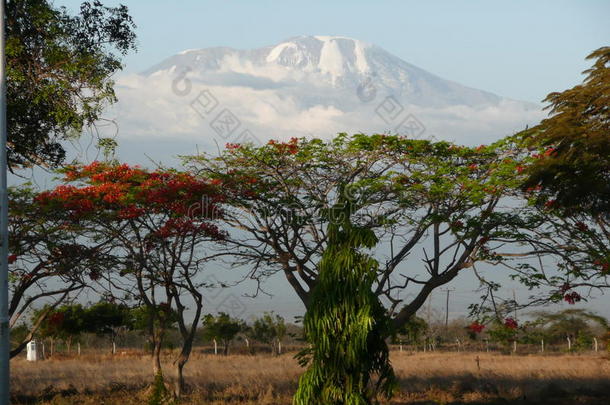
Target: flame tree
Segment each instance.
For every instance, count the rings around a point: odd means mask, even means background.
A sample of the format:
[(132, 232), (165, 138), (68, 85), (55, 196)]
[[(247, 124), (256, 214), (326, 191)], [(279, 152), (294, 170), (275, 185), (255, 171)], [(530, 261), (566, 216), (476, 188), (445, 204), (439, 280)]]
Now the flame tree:
[(9, 251), (9, 281), (10, 295), (9, 312), (11, 329), (18, 324), (26, 313), (40, 302), (46, 303), (44, 310), (36, 311), (26, 336), (11, 350), (11, 358), (19, 354), (33, 337), (49, 315), (56, 307), (76, 296), (93, 280), (98, 279), (108, 266), (112, 266), (113, 257), (110, 253), (112, 246), (109, 240), (86, 240), (80, 237), (82, 229), (80, 225), (74, 222), (61, 207), (53, 209), (40, 205), (37, 199), (38, 193), (28, 186), (9, 189)]
[[(206, 180), (176, 171), (159, 169), (152, 171), (126, 165), (95, 162), (86, 166), (68, 166), (64, 171), (66, 183), (38, 196), (39, 203), (51, 209), (63, 208), (71, 219), (85, 230), (81, 235), (92, 240), (112, 240), (114, 260), (113, 271), (100, 275), (100, 287), (106, 286), (107, 294), (125, 293), (133, 297), (149, 310), (148, 326), (152, 344), (152, 365), (154, 375), (161, 375), (160, 351), (167, 325), (164, 321), (174, 310), (178, 316), (178, 326), (184, 344), (176, 360), (178, 379), (175, 391), (179, 396), (184, 387), (183, 368), (188, 360), (203, 307), (202, 283), (197, 276), (201, 274), (209, 257), (205, 245), (224, 239), (224, 234), (215, 223), (223, 215), (217, 205), (222, 199), (217, 186)], [(187, 306), (192, 309), (192, 317), (186, 312)]]

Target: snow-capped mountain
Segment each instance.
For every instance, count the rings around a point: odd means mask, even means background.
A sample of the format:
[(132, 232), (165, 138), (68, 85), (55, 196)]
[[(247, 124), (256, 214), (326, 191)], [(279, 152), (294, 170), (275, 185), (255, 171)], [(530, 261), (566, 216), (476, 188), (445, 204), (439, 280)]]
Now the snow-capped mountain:
[(259, 49), (241, 50), (224, 47), (186, 50), (164, 60), (141, 73), (120, 78), (117, 83), (118, 104), (113, 108), (123, 137), (146, 136), (196, 143), (203, 147), (248, 139), (263, 142), (267, 139), (300, 136), (330, 137), (338, 132), (389, 132), (421, 137), (434, 137), (468, 144), (490, 142), (538, 121), (543, 116), (538, 105), (505, 99), (492, 93), (467, 87), (439, 77), (409, 63), (377, 46), (353, 39), (335, 36), (301, 36)]
[(307, 36), (290, 39), (277, 45), (251, 50), (238, 50), (230, 48), (213, 48), (184, 51), (167, 59), (145, 71), (145, 75), (157, 75), (174, 72), (179, 68), (189, 67), (204, 77), (200, 78), (206, 83), (260, 88), (265, 84), (256, 78), (269, 80), (268, 85), (272, 88), (283, 82), (287, 86), (298, 84), (356, 91), (359, 85), (368, 80), (376, 86), (415, 105), (442, 107), (452, 105), (466, 105), (497, 104), (501, 98), (490, 93), (466, 87), (440, 78), (402, 60), (379, 47), (346, 37)]

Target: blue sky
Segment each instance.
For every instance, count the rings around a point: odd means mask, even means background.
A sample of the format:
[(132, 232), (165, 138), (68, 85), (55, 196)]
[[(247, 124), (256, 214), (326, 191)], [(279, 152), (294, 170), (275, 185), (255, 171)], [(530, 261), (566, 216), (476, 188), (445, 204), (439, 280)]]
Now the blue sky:
[[(185, 49), (224, 46), (239, 48), (252, 48), (274, 44), (296, 35), (343, 35), (376, 44), (407, 61), (447, 79), (516, 99), (538, 102), (551, 91), (563, 90), (581, 81), (580, 72), (590, 65), (584, 59), (589, 52), (610, 42), (610, 1), (526, 1), (522, 0), (500, 1), (368, 1), (346, 0), (324, 1), (315, 0), (301, 1), (217, 1), (183, 0), (173, 2), (157, 0), (129, 0), (115, 1), (103, 0), (108, 5), (123, 3), (129, 7), (138, 27), (139, 52), (126, 58), (126, 72), (139, 72), (167, 57)], [(81, 2), (77, 0), (56, 0), (55, 4), (75, 9)]]

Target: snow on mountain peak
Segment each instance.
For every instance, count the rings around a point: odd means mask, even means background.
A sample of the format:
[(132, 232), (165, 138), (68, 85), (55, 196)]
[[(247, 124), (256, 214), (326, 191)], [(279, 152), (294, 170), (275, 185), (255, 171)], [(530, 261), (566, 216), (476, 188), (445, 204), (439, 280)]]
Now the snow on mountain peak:
[[(122, 101), (119, 109), (125, 121), (134, 123), (130, 130), (140, 133), (194, 134), (203, 128), (210, 131), (210, 121), (201, 122), (202, 116), (190, 113), (184, 107), (185, 100), (195, 106), (201, 91), (207, 91), (218, 106), (210, 120), (223, 111), (229, 110), (242, 124), (236, 136), (246, 128), (259, 137), (266, 138), (280, 133), (286, 136), (307, 136), (340, 132), (407, 132), (406, 120), (411, 116), (416, 117), (427, 134), (445, 138), (468, 137), (468, 142), (476, 142), (490, 134), (506, 134), (536, 122), (541, 115), (538, 106), (505, 99), (489, 92), (467, 87), (439, 77), (411, 64), (375, 45), (342, 36), (298, 36), (261, 48), (243, 50), (224, 47), (185, 50), (164, 60), (136, 77), (119, 82)], [(155, 123), (147, 133), (137, 125), (154, 116)]]

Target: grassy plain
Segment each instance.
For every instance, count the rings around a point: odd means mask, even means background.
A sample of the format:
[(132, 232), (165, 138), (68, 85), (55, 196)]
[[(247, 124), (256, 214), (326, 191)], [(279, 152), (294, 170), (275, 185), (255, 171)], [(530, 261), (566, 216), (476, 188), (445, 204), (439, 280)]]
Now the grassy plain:
[[(387, 404), (601, 404), (610, 404), (610, 360), (607, 355), (505, 355), (489, 353), (412, 353), (392, 352), (392, 361), (400, 383), (400, 392)], [(14, 404), (53, 404), (57, 405), (80, 404), (146, 404), (151, 379), (149, 358), (140, 354), (127, 353), (123, 355), (84, 355), (78, 358), (57, 357), (42, 362), (30, 363), (20, 358), (12, 361), (12, 388)], [(218, 356), (195, 353), (185, 371), (189, 392), (181, 402), (185, 404), (212, 404), (255, 405), (290, 404), (290, 399), (302, 371), (290, 353), (279, 356), (263, 355), (240, 355)], [(166, 375), (170, 380), (172, 375), (170, 356), (166, 360)]]

